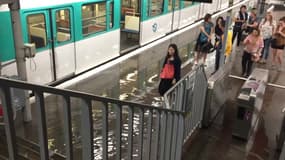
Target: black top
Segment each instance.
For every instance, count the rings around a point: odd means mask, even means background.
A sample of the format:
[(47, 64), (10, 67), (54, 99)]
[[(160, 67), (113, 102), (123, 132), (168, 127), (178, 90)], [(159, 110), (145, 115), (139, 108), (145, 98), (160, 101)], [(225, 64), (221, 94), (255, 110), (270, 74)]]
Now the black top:
[[(252, 19), (250, 16), (248, 23), (249, 24), (251, 25), (255, 23), (255, 22), (258, 23), (257, 19), (255, 18), (256, 19)], [(251, 33), (252, 32), (254, 28), (258, 28), (256, 27), (250, 27), (248, 26), (246, 30), (246, 32)]]
[[(239, 11), (239, 18), (238, 16), (237, 20), (243, 20), (247, 21), (248, 19), (248, 14), (246, 11), (243, 15), (241, 11)], [(233, 26), (237, 27), (241, 27), (244, 23), (245, 22), (235, 22), (235, 25)]]
[[(216, 23), (215, 30), (215, 43), (216, 45), (218, 41), (219, 43), (222, 39), (222, 35), (224, 34), (224, 32), (221, 27), (217, 24)], [(223, 23), (225, 22), (221, 22)], [(223, 25), (225, 24), (221, 24)]]
[(216, 25), (215, 28), (215, 35), (220, 37), (224, 34), (223, 30), (218, 26), (220, 25)]
[[(174, 60), (170, 60), (170, 63), (174, 65), (174, 77), (176, 81), (176, 82), (180, 80), (181, 76), (181, 62), (180, 58), (174, 58)], [(163, 66), (163, 68), (165, 64), (166, 64), (169, 57), (168, 55), (165, 59)]]

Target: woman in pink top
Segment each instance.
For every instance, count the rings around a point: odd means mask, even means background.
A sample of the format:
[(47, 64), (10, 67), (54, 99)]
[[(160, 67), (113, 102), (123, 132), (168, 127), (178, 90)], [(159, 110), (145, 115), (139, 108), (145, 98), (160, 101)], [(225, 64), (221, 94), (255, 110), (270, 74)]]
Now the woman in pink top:
[(264, 44), (262, 36), (260, 36), (260, 32), (259, 29), (255, 28), (253, 28), (252, 32), (249, 34), (243, 42), (245, 46), (244, 51), (244, 53), (242, 59), (242, 76), (244, 76), (248, 77), (250, 75), (253, 62), (253, 61), (257, 61), (261, 54), (261, 52), (264, 46)]

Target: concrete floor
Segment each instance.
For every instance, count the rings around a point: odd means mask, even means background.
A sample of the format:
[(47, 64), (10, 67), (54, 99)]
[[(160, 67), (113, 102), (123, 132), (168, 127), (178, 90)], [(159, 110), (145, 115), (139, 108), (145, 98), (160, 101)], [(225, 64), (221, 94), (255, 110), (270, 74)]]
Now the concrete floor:
[[(284, 64), (281, 66), (282, 70), (278, 72), (276, 69), (272, 69), (271, 65), (272, 55), (270, 55), (266, 64), (254, 64), (254, 67), (264, 68), (269, 70), (269, 83), (280, 85), (282, 88), (267, 86), (264, 98), (260, 124), (255, 136), (247, 142), (232, 136), (232, 129), (235, 117), (237, 112), (235, 99), (236, 99), (238, 92), (244, 81), (232, 78), (228, 78), (230, 83), (225, 91), (229, 96), (222, 114), (221, 114), (210, 128), (203, 128), (193, 137), (189, 147), (185, 150), (183, 160), (261, 160), (278, 160), (279, 153), (276, 150), (276, 137), (280, 132), (281, 125), (284, 115), (281, 111), (285, 106), (285, 68)], [(242, 47), (241, 47), (233, 51), (237, 53), (237, 55), (234, 66), (231, 72), (232, 75), (241, 76), (241, 65)], [(284, 10), (274, 12), (274, 16), (277, 19), (284, 15)], [(283, 60), (285, 58), (284, 54)]]

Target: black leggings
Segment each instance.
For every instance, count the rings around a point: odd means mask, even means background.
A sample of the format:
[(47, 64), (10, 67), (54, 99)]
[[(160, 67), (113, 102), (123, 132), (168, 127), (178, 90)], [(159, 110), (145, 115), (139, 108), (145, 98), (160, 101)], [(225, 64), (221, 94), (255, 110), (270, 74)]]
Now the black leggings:
[(245, 72), (248, 76), (251, 72), (251, 70), (253, 62), (251, 58), (252, 57), (251, 53), (244, 51), (244, 53), (242, 57), (242, 74), (245, 74)]
[(241, 40), (243, 29), (242, 31), (241, 27), (234, 27), (233, 31), (232, 42), (233, 44), (236, 37), (237, 35), (237, 46), (239, 46)]

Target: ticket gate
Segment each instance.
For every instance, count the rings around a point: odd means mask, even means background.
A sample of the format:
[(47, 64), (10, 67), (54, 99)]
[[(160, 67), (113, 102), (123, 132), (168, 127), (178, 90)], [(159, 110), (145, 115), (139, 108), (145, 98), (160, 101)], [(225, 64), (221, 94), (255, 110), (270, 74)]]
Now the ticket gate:
[(232, 135), (243, 139), (248, 140), (253, 133), (255, 133), (256, 130), (258, 126), (260, 116), (260, 112), (262, 108), (263, 101), (263, 97), (268, 80), (269, 71), (265, 69), (255, 68), (251, 74), (243, 85), (237, 98), (237, 112)]

